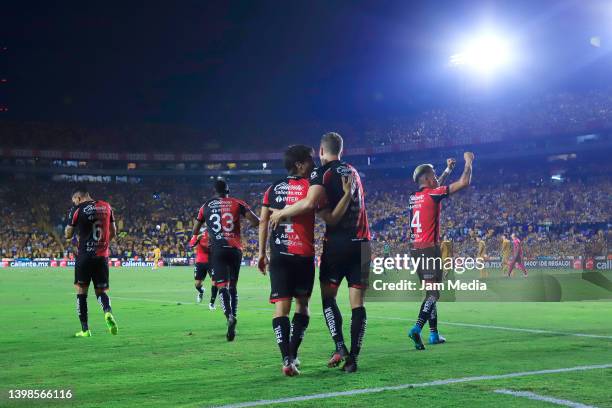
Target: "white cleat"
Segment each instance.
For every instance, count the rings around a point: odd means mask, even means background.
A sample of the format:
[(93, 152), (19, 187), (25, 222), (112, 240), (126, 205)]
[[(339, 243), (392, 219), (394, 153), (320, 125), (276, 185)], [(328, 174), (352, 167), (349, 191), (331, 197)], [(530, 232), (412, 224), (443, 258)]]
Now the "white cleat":
[(203, 293), (198, 293), (196, 296), (196, 303), (200, 304), (202, 301), (203, 297)]
[(210, 311), (214, 311), (216, 310), (216, 306), (212, 303), (210, 303), (208, 307)]

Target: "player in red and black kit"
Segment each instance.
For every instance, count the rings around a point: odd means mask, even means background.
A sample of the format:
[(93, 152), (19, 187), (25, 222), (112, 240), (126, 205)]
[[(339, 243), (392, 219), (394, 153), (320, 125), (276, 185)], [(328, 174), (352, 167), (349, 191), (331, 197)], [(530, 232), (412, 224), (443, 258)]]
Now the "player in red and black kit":
[(204, 291), (202, 284), (207, 274), (210, 275), (212, 284), (211, 287), (211, 296), (209, 304), (209, 310), (213, 311), (216, 309), (214, 304), (217, 296), (218, 289), (213, 280), (212, 271), (209, 260), (209, 254), (208, 233), (205, 228), (200, 235), (192, 237), (190, 241), (190, 245), (195, 251), (196, 257), (194, 270), (195, 288), (198, 293), (196, 297), (196, 303), (201, 303), (204, 295)]
[(72, 201), (74, 205), (69, 212), (65, 234), (66, 239), (72, 239), (76, 228), (78, 239), (78, 254), (75, 265), (75, 275), (74, 282), (77, 292), (77, 311), (81, 324), (82, 330), (75, 335), (79, 337), (90, 337), (91, 333), (88, 327), (87, 295), (90, 282), (93, 281), (96, 296), (103, 310), (106, 324), (111, 334), (116, 335), (118, 331), (118, 327), (113, 315), (109, 298), (106, 292), (109, 288), (109, 269), (108, 265), (109, 247), (110, 242), (116, 234), (116, 228), (112, 209), (109, 203), (102, 200), (93, 200), (85, 187), (77, 187), (72, 194)]
[(242, 257), (242, 250), (240, 222), (244, 216), (254, 227), (259, 224), (259, 220), (248, 205), (243, 201), (229, 196), (229, 189), (225, 180), (219, 179), (214, 182), (214, 189), (217, 197), (209, 200), (199, 209), (192, 236), (196, 235), (204, 223), (209, 235), (209, 247), (211, 251), (210, 261), (213, 272), (213, 279), (218, 288), (222, 306), (228, 323), (227, 341), (234, 341), (238, 301), (237, 284)]
[[(419, 189), (409, 196), (411, 257), (415, 259), (420, 259), (416, 270), (420, 280), (429, 283), (438, 283), (442, 281), (443, 272), (440, 245), (440, 228), (441, 200), (469, 186), (471, 182), (473, 153), (465, 151), (464, 155), (465, 163), (464, 170), (459, 180), (447, 186), (441, 186), (432, 164), (424, 164), (417, 167), (413, 174), (413, 180), (419, 185)], [(431, 331), (429, 340), (431, 344), (442, 343), (446, 340), (437, 333), (437, 307), (436, 303), (440, 295), (438, 290), (427, 290), (421, 306), (416, 324), (409, 332), (409, 336), (414, 342), (417, 350), (425, 350), (420, 333), (425, 323), (429, 321)], [(446, 178), (455, 162), (449, 159), (447, 168), (441, 178)]]
[[(343, 197), (343, 177), (351, 176), (351, 198), (348, 209), (336, 225), (327, 224), (320, 267), (320, 281), (324, 318), (335, 344), (335, 349), (328, 363), (328, 367), (336, 367), (345, 359), (344, 372), (355, 372), (357, 368), (357, 361), (366, 329), (367, 319), (364, 304), (365, 291), (368, 285), (370, 254), (370, 231), (365, 206), (364, 191), (359, 174), (353, 166), (340, 160), (343, 148), (343, 139), (338, 133), (330, 132), (322, 136), (319, 152), (322, 166), (313, 171), (310, 178), (310, 186), (306, 198), (271, 215), (271, 222), (274, 229), (281, 220), (308, 212), (318, 208), (334, 208)], [(351, 329), (351, 348), (350, 353), (345, 345), (342, 327), (342, 317), (336, 301), (337, 289), (345, 277), (348, 283), (350, 303), (352, 308)]]
[[(272, 211), (280, 210), (307, 197), (310, 185), (308, 178), (314, 167), (313, 148), (303, 145), (292, 145), (284, 152), (284, 164), (288, 172), (288, 176), (272, 184), (266, 191), (263, 199), (259, 229), (259, 253), (258, 268), (265, 276), (267, 266), (270, 273), (271, 290), (270, 302), (276, 304), (272, 324), (276, 339), (280, 349), (283, 361), (283, 373), (288, 376), (298, 375), (299, 360), (296, 355), (309, 323), (309, 312), (308, 305), (314, 282), (314, 233), (315, 213), (314, 209), (295, 216), (281, 223), (269, 233), (269, 219)], [(336, 224), (347, 210), (351, 200), (350, 190), (352, 179), (344, 178), (344, 195), (334, 210), (325, 209), (318, 213), (329, 224)], [(296, 301), (296, 309), (290, 324), (289, 317), (293, 297)], [(268, 262), (267, 252), (268, 234), (271, 254)]]

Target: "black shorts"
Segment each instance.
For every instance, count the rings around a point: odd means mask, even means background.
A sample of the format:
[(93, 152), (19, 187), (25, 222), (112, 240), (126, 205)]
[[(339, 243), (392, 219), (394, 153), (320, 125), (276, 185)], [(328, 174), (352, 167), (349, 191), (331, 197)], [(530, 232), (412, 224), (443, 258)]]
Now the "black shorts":
[(204, 280), (208, 272), (212, 280), (212, 272), (210, 268), (210, 263), (206, 262), (208, 263), (196, 263), (194, 269), (194, 279), (197, 280)]
[(369, 281), (369, 275), (371, 251), (370, 242), (366, 241), (351, 241), (341, 244), (324, 242), (320, 265), (319, 280), (337, 286), (341, 284), (343, 278), (347, 279), (348, 286), (356, 288), (366, 289)]
[(75, 273), (74, 284), (89, 285), (92, 280), (95, 288), (102, 289), (109, 289), (109, 275), (108, 258), (99, 256), (78, 256), (75, 263)]
[(436, 245), (427, 248), (411, 249), (411, 255), (414, 260), (421, 259), (418, 261), (417, 274), (422, 282), (424, 280), (435, 282), (442, 282), (443, 274), (443, 262), (441, 255), (440, 247)]
[(274, 303), (281, 300), (291, 299), (294, 297), (310, 297), (313, 288), (315, 275), (314, 258), (310, 257), (295, 256), (278, 254), (273, 254), (270, 260), (269, 269), (271, 286), (270, 303)]
[(212, 278), (217, 286), (225, 286), (231, 282), (235, 282), (238, 280), (242, 257), (242, 251), (236, 248), (222, 247), (218, 248), (214, 248), (210, 256), (210, 264), (212, 268)]

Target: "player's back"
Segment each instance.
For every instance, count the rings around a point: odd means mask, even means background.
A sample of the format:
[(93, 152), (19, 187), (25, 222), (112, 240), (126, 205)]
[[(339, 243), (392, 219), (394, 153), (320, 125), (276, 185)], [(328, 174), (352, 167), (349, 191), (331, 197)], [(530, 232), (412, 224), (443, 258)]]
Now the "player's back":
[(209, 245), (212, 247), (229, 247), (242, 250), (240, 222), (249, 207), (244, 201), (228, 196), (226, 197), (218, 197), (207, 201), (200, 209), (197, 219), (205, 223), (209, 236)]
[(75, 207), (71, 215), (71, 225), (77, 228), (77, 232), (79, 244), (78, 249), (80, 255), (99, 256), (108, 257), (109, 253), (110, 235), (110, 227), (114, 219), (112, 208), (108, 202), (101, 200), (94, 200), (84, 202)]
[(440, 226), (441, 200), (449, 196), (449, 191), (448, 186), (441, 186), (436, 188), (423, 187), (411, 194), (409, 198), (410, 239), (413, 248), (427, 247), (439, 244)]
[[(311, 257), (314, 256), (314, 230), (315, 210), (292, 217), (291, 219), (278, 225), (272, 232), (270, 236), (270, 245), (273, 252), (278, 254), (295, 255)], [(286, 205), (291, 205), (305, 198), (307, 194), (310, 184), (308, 180), (304, 178), (296, 176), (288, 176), (273, 183), (265, 192), (262, 205), (274, 209), (283, 209)]]
[(354, 180), (351, 189), (352, 198), (347, 210), (336, 226), (326, 225), (325, 240), (340, 243), (354, 241), (369, 241), (371, 237), (369, 227), (365, 203), (365, 196), (363, 186), (358, 172), (352, 165), (338, 160), (334, 160), (314, 170), (310, 180), (311, 185), (320, 185), (324, 187), (326, 196), (324, 204), (330, 209), (334, 209), (344, 194), (342, 183), (342, 177), (353, 175)]

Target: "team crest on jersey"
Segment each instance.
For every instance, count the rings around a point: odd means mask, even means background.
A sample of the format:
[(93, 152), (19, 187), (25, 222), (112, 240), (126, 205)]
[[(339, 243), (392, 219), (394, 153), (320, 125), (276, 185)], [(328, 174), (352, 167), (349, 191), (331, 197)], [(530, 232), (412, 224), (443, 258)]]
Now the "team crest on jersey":
[(310, 178), (312, 179), (316, 177), (317, 175), (317, 171), (315, 170), (311, 173)]

